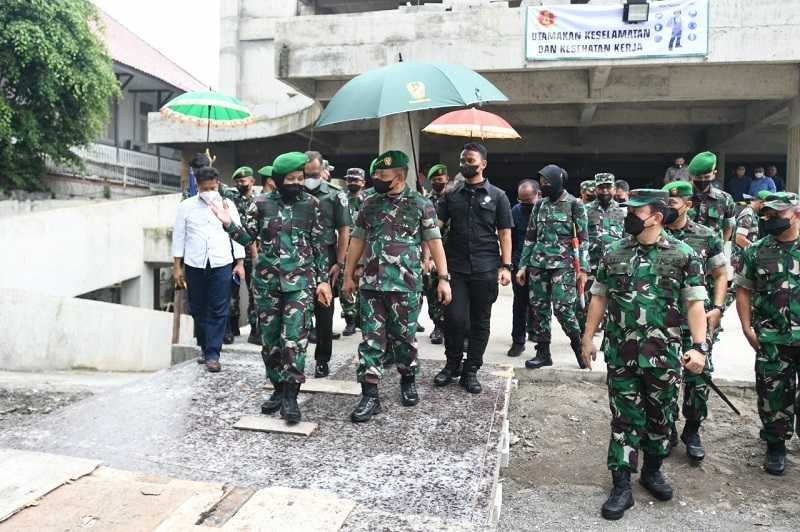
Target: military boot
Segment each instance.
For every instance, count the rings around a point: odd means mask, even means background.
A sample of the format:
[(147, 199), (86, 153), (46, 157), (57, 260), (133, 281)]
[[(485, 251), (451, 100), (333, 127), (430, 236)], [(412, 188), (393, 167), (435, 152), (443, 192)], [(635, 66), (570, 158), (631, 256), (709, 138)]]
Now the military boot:
[(778, 476), (783, 475), (785, 468), (786, 451), (785, 442), (782, 441), (778, 443), (768, 443), (765, 459), (765, 471), (770, 474)]
[(471, 366), (469, 367), (465, 366), (459, 381), (459, 385), (466, 389), (470, 394), (478, 394), (482, 391), (482, 387), (477, 378), (477, 368)]
[(330, 373), (329, 366), (327, 362), (317, 361), (316, 364), (314, 376), (316, 378), (323, 378), (327, 377)]
[(362, 383), (362, 395), (359, 403), (350, 415), (351, 421), (355, 423), (367, 422), (375, 415), (381, 413), (381, 407), (378, 395), (378, 388), (377, 384)]
[(271, 379), (270, 379), (273, 385), (273, 391), (269, 398), (264, 401), (261, 406), (261, 410), (262, 414), (271, 414), (281, 409), (285, 387), (285, 382), (277, 382)]
[(512, 345), (507, 352), (507, 356), (512, 357), (516, 357), (521, 355), (525, 350), (525, 345), (523, 344), (512, 343)]
[(248, 337), (248, 343), (255, 345), (262, 345), (262, 343), (261, 338), (257, 329), (253, 330), (252, 329)]
[(580, 369), (585, 369), (588, 367), (584, 363), (581, 356), (582, 348), (581, 341), (580, 337), (570, 338), (570, 346), (574, 353)]
[(439, 345), (443, 343), (444, 339), (444, 334), (442, 325), (440, 323), (436, 323), (433, 330), (430, 335), (430, 340), (432, 344)]
[(461, 374), (461, 361), (448, 360), (445, 366), (434, 378), (434, 385), (442, 387), (448, 385), (453, 382), (454, 379)]
[(536, 356), (526, 361), (525, 364), (526, 368), (531, 369), (538, 369), (547, 366), (552, 366), (553, 364), (550, 351), (550, 343), (538, 343), (536, 346)]
[(420, 401), (415, 382), (415, 375), (407, 375), (401, 377), (400, 388), (401, 386), (401, 403), (405, 406), (414, 406)]
[(426, 329), (424, 328), (426, 327), (422, 326), (417, 320), (417, 327), (416, 332), (420, 333), (424, 333)]
[(631, 473), (627, 470), (616, 470), (612, 472), (613, 486), (608, 498), (602, 507), (601, 512), (602, 517), (608, 520), (617, 520), (623, 517), (626, 510), (634, 506), (634, 501), (630, 483)]
[(703, 460), (705, 456), (705, 452), (699, 435), (700, 422), (687, 421), (680, 438), (686, 447), (687, 454), (691, 461), (695, 462), (699, 462)]
[(651, 455), (645, 454), (643, 467), (640, 476), (639, 483), (653, 495), (657, 499), (663, 501), (667, 501), (671, 499), (673, 495), (673, 491), (662, 474), (660, 470), (662, 459)]
[(293, 381), (284, 383), (284, 393), (280, 411), (281, 418), (285, 419), (288, 424), (295, 424), (301, 422), (301, 412), (297, 400), (300, 389), (300, 383)]
[(342, 336), (353, 336), (356, 332), (356, 326), (354, 317), (345, 317), (346, 326), (342, 332)]

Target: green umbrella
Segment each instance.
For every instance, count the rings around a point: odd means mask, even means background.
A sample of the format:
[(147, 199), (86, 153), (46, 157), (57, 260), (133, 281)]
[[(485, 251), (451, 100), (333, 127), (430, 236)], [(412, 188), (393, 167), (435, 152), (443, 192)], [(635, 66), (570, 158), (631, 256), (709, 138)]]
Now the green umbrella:
[(218, 92), (208, 91), (195, 91), (182, 94), (172, 99), (160, 109), (161, 116), (207, 126), (207, 143), (209, 140), (211, 126), (218, 127), (232, 127), (248, 125), (255, 121), (254, 115), (237, 99)]
[(335, 94), (322, 113), (316, 124), (317, 127), (354, 120), (379, 118), (390, 115), (421, 110), (446, 107), (465, 106), (488, 101), (506, 101), (507, 97), (481, 75), (461, 65), (440, 63), (436, 64), (405, 62), (401, 61), (360, 75), (350, 80)]

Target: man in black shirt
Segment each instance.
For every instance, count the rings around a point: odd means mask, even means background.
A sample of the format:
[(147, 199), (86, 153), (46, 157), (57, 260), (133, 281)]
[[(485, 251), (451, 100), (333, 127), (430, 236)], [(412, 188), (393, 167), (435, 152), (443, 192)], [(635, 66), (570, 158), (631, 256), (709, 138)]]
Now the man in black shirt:
[[(484, 352), (489, 338), (491, 309), (498, 296), (498, 282), (506, 287), (511, 281), (511, 259), (512, 243), (511, 230), (514, 226), (509, 201), (504, 191), (490, 184), (483, 176), (487, 163), (487, 150), (482, 144), (471, 142), (465, 145), (460, 156), (460, 172), (465, 181), (458, 182), (438, 203), (437, 210), (440, 225), (449, 224), (449, 232), (445, 248), (451, 279), (452, 303), (445, 308), (445, 342), (446, 366), (435, 376), (434, 385), (444, 386), (452, 382), (455, 375), (461, 374), (459, 383), (470, 393), (480, 393), (481, 386), (477, 379), (477, 372), (482, 365)], [(465, 323), (469, 323), (467, 358), (462, 371), (461, 364), (465, 336), (467, 336)]]

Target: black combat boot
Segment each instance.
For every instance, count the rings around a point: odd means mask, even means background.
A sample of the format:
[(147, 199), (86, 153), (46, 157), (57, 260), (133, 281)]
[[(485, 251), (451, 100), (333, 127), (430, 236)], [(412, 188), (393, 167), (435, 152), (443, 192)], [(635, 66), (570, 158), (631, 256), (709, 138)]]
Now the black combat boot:
[(223, 344), (228, 345), (233, 344), (234, 342), (234, 337), (232, 333), (230, 332), (226, 332), (223, 337)]
[(765, 464), (764, 468), (767, 473), (778, 476), (783, 475), (785, 468), (786, 449), (784, 441), (777, 443), (768, 443), (765, 459)]
[(248, 337), (248, 343), (255, 345), (262, 345), (261, 337), (260, 336), (258, 330), (251, 330), (251, 331)]
[(461, 374), (461, 361), (448, 360), (445, 366), (434, 378), (434, 385), (442, 387), (448, 385), (453, 382), (453, 380)]
[(538, 343), (536, 346), (536, 356), (526, 361), (525, 364), (526, 368), (531, 369), (538, 369), (542, 367), (553, 365), (550, 350), (550, 343)]
[(353, 336), (356, 332), (356, 328), (355, 319), (352, 317), (345, 317), (346, 325), (342, 333), (343, 336)]
[(270, 379), (273, 385), (273, 391), (269, 398), (264, 401), (261, 406), (261, 410), (262, 414), (271, 414), (281, 409), (285, 387), (285, 382), (277, 382), (271, 379)]
[(426, 327), (422, 326), (417, 320), (417, 325), (416, 332), (420, 333), (424, 333), (426, 329), (424, 328)]
[(630, 483), (631, 473), (627, 470), (616, 470), (612, 472), (613, 486), (608, 498), (602, 507), (601, 512), (602, 517), (608, 520), (617, 520), (623, 517), (626, 510), (634, 506), (634, 501)]
[(579, 336), (574, 338), (570, 339), (570, 346), (574, 353), (580, 369), (585, 369), (588, 367), (584, 363), (581, 356), (582, 349), (581, 340)]
[(330, 375), (330, 371), (329, 366), (327, 362), (317, 361), (316, 363), (314, 377), (317, 378), (324, 378)]
[(401, 403), (405, 406), (413, 406), (419, 403), (419, 397), (415, 382), (415, 375), (408, 375), (406, 376), (402, 376), (400, 384), (401, 388)]
[(381, 407), (378, 395), (378, 388), (377, 384), (362, 383), (362, 395), (359, 403), (350, 415), (351, 421), (355, 423), (367, 422), (375, 415), (381, 413)]
[(443, 343), (444, 339), (444, 334), (442, 325), (440, 323), (436, 323), (432, 332), (429, 337), (432, 344), (439, 345)]
[(331, 336), (332, 340), (339, 340), (341, 337), (341, 333), (337, 332), (332, 332)]
[(699, 434), (700, 423), (695, 421), (687, 421), (682, 432), (680, 439), (685, 444), (688, 457), (694, 462), (699, 462), (703, 460), (705, 456), (705, 453)]
[(512, 343), (512, 345), (507, 352), (507, 356), (512, 357), (516, 357), (521, 355), (525, 350), (525, 345), (523, 344)]
[(301, 414), (297, 400), (300, 388), (300, 383), (293, 381), (284, 383), (284, 393), (280, 411), (281, 418), (285, 419), (288, 424), (295, 424), (301, 421)]
[(471, 366), (467, 367), (466, 364), (459, 380), (459, 385), (466, 389), (470, 394), (478, 394), (482, 392), (482, 387), (477, 378), (477, 368)]
[(660, 470), (662, 459), (651, 455), (645, 454), (643, 467), (640, 476), (639, 483), (653, 495), (657, 499), (663, 501), (667, 501), (671, 499), (673, 495), (673, 491), (662, 474)]

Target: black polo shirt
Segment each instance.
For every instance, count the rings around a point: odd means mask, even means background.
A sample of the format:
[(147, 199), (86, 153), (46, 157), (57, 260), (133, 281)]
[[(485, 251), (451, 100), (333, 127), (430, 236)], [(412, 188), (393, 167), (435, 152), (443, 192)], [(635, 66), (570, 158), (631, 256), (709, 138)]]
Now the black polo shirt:
[(501, 229), (510, 229), (514, 227), (510, 203), (504, 191), (484, 180), (479, 186), (471, 187), (462, 181), (458, 183), (441, 198), (437, 205), (437, 213), (440, 221), (450, 224), (449, 233), (444, 245), (449, 271), (457, 273), (479, 273), (495, 270), (501, 266), (501, 259), (497, 231)]

